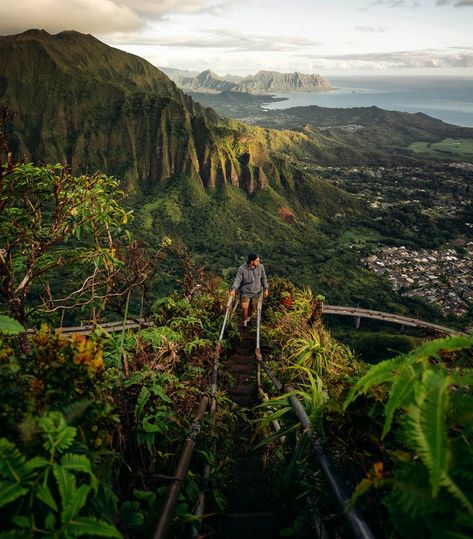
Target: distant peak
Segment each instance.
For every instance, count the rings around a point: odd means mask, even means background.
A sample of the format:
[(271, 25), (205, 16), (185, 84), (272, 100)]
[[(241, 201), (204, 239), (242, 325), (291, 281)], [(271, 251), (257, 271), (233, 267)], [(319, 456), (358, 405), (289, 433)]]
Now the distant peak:
[(18, 36), (16, 37), (26, 37), (31, 38), (49, 37), (52, 35), (43, 29), (29, 29), (24, 32), (16, 35)]
[(24, 32), (13, 36), (12, 37), (20, 39), (53, 39), (57, 38), (62, 39), (77, 39), (84, 38), (97, 40), (92, 35), (88, 34), (84, 34), (80, 32), (74, 30), (70, 30), (62, 31), (56, 34), (52, 34), (43, 29), (29, 29)]
[(206, 75), (211, 76), (217, 78), (218, 78), (218, 75), (216, 73), (209, 69), (202, 71), (201, 74), (202, 75)]
[(207, 69), (199, 74), (197, 77), (198, 80), (204, 80), (210, 78), (218, 80), (224, 80), (214, 72), (209, 69)]

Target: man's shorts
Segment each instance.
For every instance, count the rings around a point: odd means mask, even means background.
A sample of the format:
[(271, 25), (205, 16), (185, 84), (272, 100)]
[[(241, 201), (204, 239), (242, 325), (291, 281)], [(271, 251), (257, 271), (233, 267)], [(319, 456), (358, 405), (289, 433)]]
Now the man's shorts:
[(258, 300), (261, 293), (260, 291), (259, 293), (255, 294), (250, 294), (246, 293), (246, 294), (241, 293), (240, 296), (240, 302), (243, 303), (248, 303), (251, 301), (252, 303), (256, 303)]

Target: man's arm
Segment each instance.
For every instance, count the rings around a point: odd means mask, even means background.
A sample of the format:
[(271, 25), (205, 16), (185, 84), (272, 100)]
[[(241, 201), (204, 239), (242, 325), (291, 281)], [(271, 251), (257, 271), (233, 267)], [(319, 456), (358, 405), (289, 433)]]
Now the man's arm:
[(240, 287), (243, 277), (243, 272), (241, 268), (239, 268), (232, 286), (231, 289), (230, 295), (235, 296), (236, 292)]
[(264, 289), (264, 297), (267, 297), (269, 292), (268, 287), (267, 277), (265, 271), (265, 270), (263, 265), (260, 265), (262, 271), (261, 278), (261, 282)]

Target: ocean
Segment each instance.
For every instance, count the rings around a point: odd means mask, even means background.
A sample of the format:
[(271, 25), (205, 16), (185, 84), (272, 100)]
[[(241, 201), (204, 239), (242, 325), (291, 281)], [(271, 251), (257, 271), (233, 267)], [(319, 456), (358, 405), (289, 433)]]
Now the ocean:
[(298, 106), (318, 105), (323, 107), (342, 108), (376, 106), (383, 109), (414, 113), (421, 112), (450, 124), (473, 128), (473, 78), (419, 77), (397, 77), (387, 76), (385, 77), (370, 77), (348, 78), (329, 77), (330, 83), (337, 89), (327, 92), (321, 92), (276, 94), (276, 97), (284, 97), (288, 100), (275, 102), (263, 105), (266, 109), (281, 109)]

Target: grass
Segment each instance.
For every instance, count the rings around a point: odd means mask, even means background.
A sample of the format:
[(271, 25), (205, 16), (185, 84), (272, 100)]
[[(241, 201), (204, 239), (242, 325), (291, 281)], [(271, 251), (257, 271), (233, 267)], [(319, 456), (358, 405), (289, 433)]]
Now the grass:
[(473, 159), (473, 139), (450, 138), (446, 138), (438, 142), (429, 143), (427, 142), (415, 142), (410, 145), (409, 148), (416, 153), (438, 158), (452, 157), (470, 160)]

